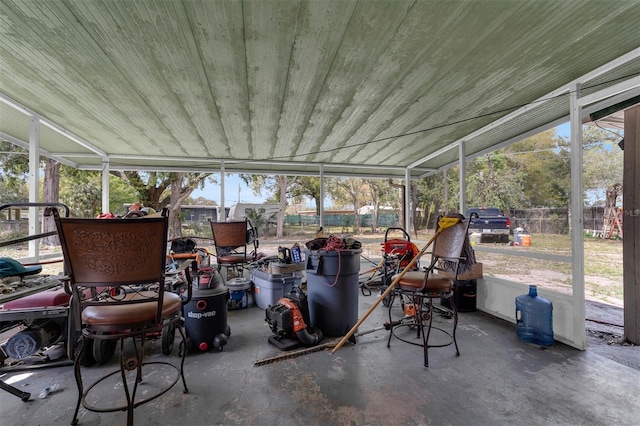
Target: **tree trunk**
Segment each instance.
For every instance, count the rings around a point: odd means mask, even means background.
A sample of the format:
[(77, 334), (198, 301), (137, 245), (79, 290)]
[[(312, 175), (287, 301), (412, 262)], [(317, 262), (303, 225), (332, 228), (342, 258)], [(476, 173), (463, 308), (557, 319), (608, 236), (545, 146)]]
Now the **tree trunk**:
[(374, 203), (374, 208), (372, 222), (372, 232), (377, 232), (378, 228), (379, 214), (380, 206), (380, 202), (381, 201), (377, 200)]
[[(61, 163), (48, 158), (45, 161), (44, 177), (43, 184), (43, 203), (55, 203), (59, 202), (59, 175)], [(55, 224), (52, 217), (43, 217), (42, 232), (48, 232), (56, 230)], [(59, 239), (57, 235), (42, 238), (42, 244), (50, 246), (54, 246), (59, 245)]]
[(405, 193), (404, 188), (406, 187), (402, 184), (398, 184), (394, 183), (392, 179), (389, 179), (389, 183), (391, 187), (398, 188), (400, 192), (399, 197), (401, 200), (399, 211), (399, 224), (402, 228), (406, 229), (404, 209), (405, 209)]
[(204, 173), (196, 175), (180, 172), (182, 173), (175, 173), (170, 185), (169, 217), (168, 232), (168, 240), (182, 237), (181, 218), (181, 205), (190, 195), (198, 185), (208, 174)]
[(172, 184), (170, 188), (171, 196), (169, 208), (168, 238), (169, 240), (182, 237), (181, 220), (181, 206), (182, 200), (180, 195), (182, 179), (176, 179)]
[(416, 238), (418, 237), (417, 224), (417, 219), (418, 197), (418, 189), (416, 185), (412, 185), (410, 188), (411, 192), (411, 217), (412, 227), (414, 231), (414, 234)]
[(618, 196), (622, 189), (621, 184), (615, 184), (606, 189), (605, 204), (605, 210), (606, 212), (609, 208), (616, 207), (617, 203)]
[(277, 178), (280, 196), (278, 215), (276, 237), (279, 238), (283, 238), (284, 221), (285, 215), (287, 195), (287, 191), (289, 184), (289, 179), (285, 176), (281, 176)]

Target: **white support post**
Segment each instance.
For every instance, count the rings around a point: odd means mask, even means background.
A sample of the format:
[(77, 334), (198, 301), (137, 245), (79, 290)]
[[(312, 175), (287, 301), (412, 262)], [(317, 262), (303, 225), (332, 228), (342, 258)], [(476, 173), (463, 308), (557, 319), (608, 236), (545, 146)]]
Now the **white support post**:
[(585, 321), (585, 298), (584, 265), (583, 216), (583, 155), (582, 118), (582, 108), (579, 101), (581, 86), (577, 84), (570, 90), (570, 118), (571, 140), (571, 192), (570, 196), (572, 264), (572, 291), (574, 338), (575, 347), (583, 350), (586, 346)]
[(411, 190), (410, 169), (406, 167), (405, 172), (405, 218), (406, 230), (407, 234), (411, 235), (412, 226), (411, 219)]
[(324, 226), (324, 202), (325, 192), (324, 171), (324, 167), (321, 163), (319, 170), (320, 176), (320, 184), (319, 217), (319, 226), (322, 227)]
[(465, 214), (466, 208), (466, 179), (465, 181), (466, 174), (466, 142), (461, 141), (459, 145), (459, 185), (460, 189), (459, 200), (459, 210), (460, 214)]
[[(39, 202), (40, 162), (40, 139), (39, 116), (35, 114), (31, 116), (29, 131), (29, 202), (34, 203)], [(39, 212), (39, 208), (35, 207), (29, 207), (29, 235), (34, 235), (41, 232)], [(31, 240), (29, 243), (29, 257), (34, 258), (36, 262), (39, 260), (39, 240)]]
[(225, 165), (223, 160), (220, 166), (220, 185), (221, 199), (220, 216), (217, 221), (225, 222), (227, 218), (226, 219), (225, 204)]
[[(445, 215), (448, 214), (448, 200), (449, 196), (448, 175), (448, 169), (444, 169), (446, 170), (443, 170), (443, 174), (444, 206), (444, 210), (443, 212)], [(438, 213), (436, 211), (436, 217)]]
[(110, 212), (110, 206), (109, 202), (110, 196), (110, 188), (109, 181), (110, 169), (109, 158), (103, 158), (102, 165), (102, 213)]

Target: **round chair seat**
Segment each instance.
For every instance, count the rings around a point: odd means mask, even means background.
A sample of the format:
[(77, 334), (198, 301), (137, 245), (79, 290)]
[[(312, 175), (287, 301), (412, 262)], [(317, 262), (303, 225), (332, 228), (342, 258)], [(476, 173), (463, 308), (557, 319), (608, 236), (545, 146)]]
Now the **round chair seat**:
[[(122, 326), (129, 326), (133, 327), (155, 321), (155, 317), (157, 312), (157, 301), (153, 301), (128, 304), (113, 305), (106, 302), (104, 306), (87, 306), (82, 312), (82, 319), (83, 323), (90, 327), (105, 327), (122, 328)], [(178, 294), (169, 292), (164, 292), (162, 312), (163, 317), (169, 316), (180, 311), (182, 302), (181, 298)], [(130, 299), (133, 300), (156, 295), (155, 292), (147, 291), (146, 292), (132, 293)]]
[(239, 264), (248, 262), (252, 260), (250, 257), (245, 257), (245, 255), (243, 254), (228, 254), (230, 255), (226, 255), (220, 256), (218, 258), (218, 262), (221, 264)]
[[(453, 279), (437, 274), (430, 274), (425, 287), (423, 289), (424, 283), (425, 273), (420, 271), (409, 271), (400, 279), (397, 285), (400, 289), (410, 291), (437, 292), (450, 292), (453, 288)], [(394, 280), (400, 275), (396, 273), (391, 280)]]

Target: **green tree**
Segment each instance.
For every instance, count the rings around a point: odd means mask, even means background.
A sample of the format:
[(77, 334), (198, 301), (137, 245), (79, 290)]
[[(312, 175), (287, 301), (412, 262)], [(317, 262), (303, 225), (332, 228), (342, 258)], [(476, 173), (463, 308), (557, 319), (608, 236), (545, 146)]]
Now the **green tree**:
[(94, 171), (82, 171), (68, 167), (62, 167), (60, 171), (61, 179), (60, 192), (60, 201), (68, 206), (71, 211), (72, 215), (80, 217), (95, 217), (102, 212), (102, 199), (101, 176), (100, 172)]
[(570, 184), (570, 154), (567, 141), (555, 136), (554, 129), (540, 133), (499, 151), (508, 157), (514, 166), (511, 170), (512, 190), (521, 190), (521, 196), (512, 196), (509, 207), (521, 208), (534, 207), (566, 207), (568, 204)]
[(387, 179), (364, 179), (363, 182), (366, 186), (366, 191), (371, 201), (371, 204), (373, 208), (373, 214), (372, 227), (374, 232), (377, 232), (379, 215), (381, 206), (387, 205), (391, 205), (394, 199), (394, 192)]
[(170, 193), (168, 189), (175, 177), (173, 173), (165, 172), (148, 172), (126, 171), (114, 171), (110, 173), (119, 177), (125, 181), (135, 192), (137, 198), (130, 202), (139, 202), (148, 207), (158, 210), (168, 205), (170, 200)]
[(333, 178), (328, 181), (328, 192), (332, 200), (336, 205), (351, 206), (354, 212), (354, 227), (353, 232), (357, 235), (360, 231), (358, 208), (366, 203), (365, 193), (366, 185), (363, 179), (355, 178)]
[(293, 199), (299, 202), (305, 197), (309, 197), (315, 201), (316, 210), (316, 214), (320, 215), (320, 178), (311, 176), (299, 176), (291, 186), (290, 193)]
[(29, 199), (29, 191), (27, 183), (28, 173), (28, 151), (22, 148), (5, 141), (0, 141), (0, 183), (1, 203), (6, 203), (27, 202)]
[(215, 183), (215, 179), (210, 178), (211, 173), (148, 172), (141, 173), (134, 171), (112, 171), (114, 175), (119, 176), (133, 188), (138, 197), (137, 201), (158, 211), (165, 207), (169, 207), (169, 239), (182, 237), (180, 206), (196, 188), (203, 187), (206, 179)]
[[(102, 177), (101, 172), (80, 170), (63, 165), (60, 170), (60, 201), (69, 206), (74, 215), (85, 217), (95, 217), (101, 213), (107, 213), (102, 211)], [(109, 175), (109, 212), (118, 215), (124, 215), (126, 212), (125, 204), (130, 203), (137, 198), (136, 192), (121, 179), (113, 175)]]
[[(0, 181), (2, 186), (6, 188), (8, 196), (4, 202), (25, 202), (29, 200), (28, 187), (27, 183), (29, 168), (28, 150), (18, 146), (2, 141), (0, 147)], [(42, 182), (42, 196), (37, 199), (49, 203), (57, 203), (59, 199), (58, 191), (59, 187), (59, 171), (61, 164), (51, 159), (42, 157), (40, 167), (44, 167), (44, 178)], [(52, 218), (44, 218), (42, 226), (42, 232), (49, 232), (55, 230), (55, 225)], [(43, 239), (41, 243), (49, 245), (55, 245), (59, 242), (56, 236), (50, 236)]]
[(520, 203), (522, 192), (516, 179), (514, 179), (514, 170), (513, 163), (501, 152), (495, 152), (478, 158), (469, 164), (466, 178), (467, 188), (467, 198), (469, 206), (495, 206), (505, 210), (512, 206)]
[(583, 140), (585, 147), (583, 160), (584, 170), (583, 188), (589, 194), (588, 198), (594, 204), (604, 205), (605, 209), (617, 206), (619, 196), (621, 196), (623, 187), (623, 166), (624, 154), (617, 144), (623, 136), (619, 133), (590, 126), (586, 126), (583, 130)]
[(428, 227), (429, 225), (430, 219), (440, 212), (447, 210), (445, 207), (446, 200), (444, 194), (444, 178), (448, 176), (448, 170), (447, 173), (440, 173), (432, 175), (416, 181), (418, 206), (425, 212), (424, 221), (418, 224), (418, 227)]
[(203, 187), (205, 178), (209, 177), (210, 173), (186, 173), (179, 172), (175, 173), (171, 173), (169, 177), (170, 180), (169, 185), (170, 190), (169, 205), (169, 226), (168, 239), (174, 239), (182, 236), (182, 224), (181, 205), (197, 187)]
[(203, 197), (199, 197), (193, 198), (189, 197), (185, 200), (185, 204), (196, 205), (216, 206), (218, 205), (216, 201)]

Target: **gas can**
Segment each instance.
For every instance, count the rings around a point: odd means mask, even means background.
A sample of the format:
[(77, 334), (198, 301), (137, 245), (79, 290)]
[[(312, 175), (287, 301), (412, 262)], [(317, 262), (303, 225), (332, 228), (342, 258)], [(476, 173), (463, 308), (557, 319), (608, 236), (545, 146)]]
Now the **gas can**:
[(552, 345), (554, 341), (552, 321), (552, 315), (553, 307), (550, 301), (537, 295), (537, 285), (530, 285), (528, 294), (517, 296), (515, 300), (516, 310), (516, 325), (518, 337), (522, 340), (531, 343), (539, 345)]

